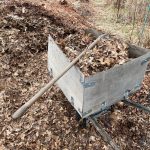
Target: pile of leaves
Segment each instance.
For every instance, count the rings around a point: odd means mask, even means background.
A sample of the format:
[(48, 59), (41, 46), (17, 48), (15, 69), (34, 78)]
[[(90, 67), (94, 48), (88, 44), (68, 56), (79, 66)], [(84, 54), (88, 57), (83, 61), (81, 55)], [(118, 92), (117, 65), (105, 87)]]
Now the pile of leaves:
[[(47, 40), (48, 34), (51, 34), (55, 40), (62, 48), (66, 46), (63, 40), (69, 36), (74, 37), (73, 39), (79, 39), (67, 43), (68, 47), (76, 48), (79, 52), (89, 44), (88, 42), (84, 44), (78, 44), (80, 37), (84, 32), (66, 26), (60, 18), (56, 18), (53, 14), (53, 12), (49, 12), (38, 6), (32, 5), (28, 3), (22, 3), (24, 4), (17, 3), (6, 5), (1, 4), (0, 5), (0, 84), (0, 149), (31, 150), (35, 149), (40, 150), (70, 150), (75, 149), (82, 150), (84, 149), (89, 150), (102, 149), (106, 150), (110, 148), (97, 133), (94, 127), (89, 124), (86, 129), (81, 129), (78, 121), (76, 121), (75, 116), (76, 112), (67, 100), (59, 88), (55, 86), (49, 91), (44, 94), (23, 117), (17, 120), (12, 120), (11, 115), (23, 104), (37, 92), (40, 88), (51, 80), (47, 68)], [(123, 149), (129, 150), (132, 149), (150, 149), (149, 138), (150, 133), (149, 122), (149, 115), (136, 109), (123, 105), (121, 106), (115, 106), (113, 111), (109, 114), (100, 119), (102, 120), (104, 126), (111, 135), (115, 142)], [(150, 74), (147, 74), (141, 90), (139, 92), (132, 96), (132, 99), (141, 103), (147, 106), (150, 99), (149, 93), (150, 85)]]
[[(101, 39), (98, 43), (92, 50), (88, 50), (84, 56), (77, 62), (77, 65), (84, 74), (86, 76), (93, 75), (97, 73), (95, 72), (100, 72), (111, 68), (115, 66), (116, 65), (120, 65), (128, 61), (129, 60), (128, 53), (128, 48), (127, 44), (120, 40), (116, 38), (111, 36), (107, 36), (107, 37)], [(77, 57), (82, 50), (85, 50), (83, 49), (79, 49), (78, 47), (70, 45), (70, 43), (67, 43), (67, 41), (65, 41), (66, 45), (63, 49), (64, 52), (70, 60), (72, 60)], [(94, 40), (91, 34), (84, 34), (79, 42), (78, 45), (83, 45), (83, 48), (86, 44), (86, 46)], [(70, 40), (69, 41), (73, 41), (76, 40), (72, 38), (72, 36), (69, 36)]]

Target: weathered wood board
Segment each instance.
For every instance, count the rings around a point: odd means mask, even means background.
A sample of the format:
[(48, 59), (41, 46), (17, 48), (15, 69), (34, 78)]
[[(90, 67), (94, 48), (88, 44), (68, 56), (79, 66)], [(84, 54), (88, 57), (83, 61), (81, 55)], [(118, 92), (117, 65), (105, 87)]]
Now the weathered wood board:
[[(80, 78), (82, 75), (82, 74), (78, 68), (73, 66), (62, 78), (57, 81), (57, 85), (60, 87), (64, 94), (67, 98), (68, 100), (74, 107), (80, 114), (81, 115), (82, 115), (80, 112), (82, 111), (83, 103), (83, 93), (84, 89), (81, 83), (80, 82)], [(48, 68), (51, 73), (52, 71), (52, 75), (55, 77), (59, 74), (68, 66), (70, 62), (68, 58), (64, 55), (60, 49), (56, 44), (53, 39), (49, 36), (48, 53)]]
[[(150, 58), (150, 52), (144, 48), (144, 52), (142, 54), (142, 49), (135, 46), (134, 47), (139, 57), (135, 58), (128, 62), (122, 65), (116, 66), (106, 71), (100, 72), (94, 75), (89, 77), (85, 77), (77, 67), (73, 67), (56, 83), (61, 89), (69, 101), (83, 118), (88, 116), (101, 110), (123, 99), (127, 91), (135, 91), (140, 88), (142, 83), (148, 62)], [(68, 58), (63, 53), (51, 37), (49, 37), (48, 52), (48, 68), (54, 77), (58, 75), (70, 62)], [(131, 46), (130, 51), (135, 54)], [(138, 48), (140, 52), (138, 54)]]

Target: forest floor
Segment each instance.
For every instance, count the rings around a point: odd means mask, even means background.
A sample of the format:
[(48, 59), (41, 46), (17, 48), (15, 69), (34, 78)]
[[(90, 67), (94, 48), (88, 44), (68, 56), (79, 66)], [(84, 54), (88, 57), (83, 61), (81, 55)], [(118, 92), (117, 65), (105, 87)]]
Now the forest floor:
[[(110, 149), (109, 145), (100, 137), (94, 127), (90, 123), (84, 130), (80, 127), (79, 123), (75, 118), (76, 111), (67, 100), (59, 88), (55, 86), (41, 97), (29, 110), (21, 119), (16, 120), (12, 120), (11, 116), (13, 112), (33, 96), (40, 88), (51, 80), (47, 68), (47, 40), (48, 34), (52, 34), (52, 35), (58, 43), (60, 39), (74, 33), (80, 28), (90, 27), (92, 23), (85, 22), (85, 14), (92, 15), (94, 9), (91, 4), (91, 9), (85, 10), (80, 16), (81, 9), (75, 12), (74, 5), (69, 6), (64, 6), (55, 1), (53, 2), (37, 0), (34, 1), (34, 5), (28, 2), (32, 0), (26, 0), (26, 2), (0, 3), (0, 84), (0, 150), (31, 150), (35, 149), (40, 150), (100, 150), (98, 149), (106, 150)], [(125, 105), (115, 105), (111, 111), (100, 118), (103, 125), (115, 142), (119, 145), (121, 149), (128, 150), (150, 150), (150, 116), (144, 112)], [(141, 90), (140, 90), (130, 98), (149, 107), (150, 97), (150, 73), (146, 73), (144, 81)]]
[[(136, 44), (138, 44), (141, 46), (145, 47), (150, 48), (150, 27), (148, 22), (149, 22), (150, 17), (148, 17), (147, 23), (145, 26), (143, 35), (140, 35), (141, 31), (143, 27), (144, 20), (144, 16), (142, 22), (138, 21), (140, 20), (135, 21), (135, 24), (131, 18), (133, 18), (133, 16), (129, 16), (134, 14), (133, 13), (133, 12), (129, 15), (127, 9), (125, 8), (120, 9), (119, 17), (117, 17), (117, 9), (114, 8), (113, 2), (107, 2), (110, 0), (94, 0), (87, 2), (80, 3), (79, 1), (73, 0), (68, 0), (73, 7), (80, 15), (85, 17), (89, 22), (91, 24), (93, 24), (96, 28), (100, 30), (104, 30), (105, 32), (113, 34), (119, 36), (126, 41)], [(141, 6), (144, 12), (146, 9), (145, 5)], [(141, 39), (141, 43), (139, 43), (139, 39)], [(138, 16), (139, 16), (139, 14), (135, 14)], [(129, 11), (133, 11), (134, 10), (129, 10)]]

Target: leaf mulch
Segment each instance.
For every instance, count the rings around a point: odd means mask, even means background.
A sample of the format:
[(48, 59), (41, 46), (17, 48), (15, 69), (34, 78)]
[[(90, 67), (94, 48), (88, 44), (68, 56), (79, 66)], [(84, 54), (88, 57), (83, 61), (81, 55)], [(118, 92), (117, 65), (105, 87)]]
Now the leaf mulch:
[[(107, 70), (117, 65), (120, 65), (130, 60), (129, 56), (128, 55), (128, 48), (127, 44), (120, 40), (112, 36), (108, 36), (107, 34), (107, 37), (101, 39), (96, 46), (92, 49), (87, 51), (85, 55), (79, 60), (76, 65), (77, 65), (85, 76), (93, 75), (97, 73), (102, 71)], [(85, 34), (85, 32), (82, 36), (76, 35), (76, 37), (71, 35), (67, 38), (63, 40), (65, 47), (62, 48), (63, 52), (67, 55), (67, 57), (71, 60), (75, 59), (83, 49), (79, 47), (78, 45), (83, 45), (83, 48), (86, 46), (90, 45), (94, 39), (91, 34)], [(74, 44), (73, 40), (74, 41), (79, 41), (77, 42), (76, 42), (77, 46), (72, 44)], [(81, 38), (76, 38), (78, 36)], [(71, 40), (71, 44), (70, 42)]]
[[(79, 124), (75, 119), (75, 110), (69, 103), (59, 88), (55, 86), (41, 97), (22, 118), (14, 121), (11, 117), (12, 113), (34, 95), (35, 92), (51, 79), (48, 73), (47, 66), (47, 40), (48, 34), (51, 34), (56, 41), (62, 48), (69, 47), (73, 44), (71, 48), (75, 48), (75, 51), (85, 48), (89, 42), (83, 39), (83, 44), (79, 44), (79, 37), (83, 32), (63, 24), (63, 20), (54, 16), (52, 12), (48, 12), (40, 6), (31, 5), (30, 3), (15, 3), (7, 5), (0, 2), (0, 82), (0, 149), (5, 150), (30, 150), (34, 149), (45, 150), (91, 150), (102, 149), (106, 150), (110, 147), (98, 135), (93, 126), (89, 124), (86, 129), (81, 129)], [(147, 114), (134, 108), (119, 104), (114, 106), (111, 112), (101, 117), (101, 121), (116, 143), (123, 149), (143, 149), (147, 150), (150, 149), (150, 130), (149, 126), (150, 122), (150, 116)], [(149, 91), (150, 87), (150, 74), (146, 74), (142, 89), (133, 96), (132, 99), (148, 106), (150, 99)], [(65, 44), (64, 42), (69, 37), (77, 39)], [(114, 41), (108, 40), (111, 47), (112, 47)], [(104, 43), (107, 41), (104, 40), (100, 42)], [(107, 54), (108, 49), (104, 48)], [(95, 46), (96, 50), (99, 46)], [(124, 45), (123, 49), (127, 47)]]

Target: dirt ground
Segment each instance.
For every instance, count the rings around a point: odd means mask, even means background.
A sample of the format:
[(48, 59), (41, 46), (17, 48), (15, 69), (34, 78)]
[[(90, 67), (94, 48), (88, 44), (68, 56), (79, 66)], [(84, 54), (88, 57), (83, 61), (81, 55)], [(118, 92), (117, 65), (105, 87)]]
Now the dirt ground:
[[(39, 90), (46, 83), (51, 80), (47, 68), (47, 38), (49, 33), (53, 35), (54, 39), (60, 44), (60, 39), (64, 38), (70, 34), (77, 34), (79, 29), (91, 26), (91, 24), (84, 21), (84, 16), (80, 16), (72, 7), (62, 6), (57, 3), (59, 2), (41, 1), (36, 0), (35, 2), (37, 6), (24, 2), (24, 4), (7, 2), (7, 4), (0, 3), (0, 84), (0, 150), (31, 150), (35, 149), (40, 150), (95, 150), (103, 149), (106, 150), (110, 149), (109, 145), (100, 137), (94, 127), (90, 123), (84, 130), (80, 127), (79, 123), (75, 118), (75, 111), (74, 109), (67, 100), (59, 88), (55, 86), (41, 97), (22, 118), (14, 121), (11, 117), (12, 113), (23, 104)], [(131, 107), (116, 105), (105, 115), (100, 118), (103, 125), (116, 143), (124, 150), (139, 150), (150, 150), (150, 116), (144, 112)], [(149, 106), (150, 98), (150, 74), (146, 73), (142, 88), (142, 89), (131, 97), (131, 99), (139, 102), (146, 106)], [(68, 19), (64, 19), (67, 15)]]

